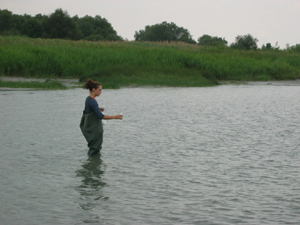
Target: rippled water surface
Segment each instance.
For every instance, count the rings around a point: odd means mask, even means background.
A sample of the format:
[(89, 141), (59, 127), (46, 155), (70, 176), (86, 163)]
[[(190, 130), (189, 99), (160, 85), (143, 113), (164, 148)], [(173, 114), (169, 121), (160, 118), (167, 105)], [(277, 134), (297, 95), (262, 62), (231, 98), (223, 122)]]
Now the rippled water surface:
[(87, 92), (81, 89), (62, 91), (0, 91), (0, 200), (0, 224), (193, 224), (300, 224), (300, 115), (300, 86), (244, 85), (225, 85), (211, 88), (126, 88), (118, 90), (105, 90), (97, 100), (100, 106), (106, 105), (106, 115), (124, 113), (124, 121), (110, 120), (104, 127), (104, 141), (101, 157), (88, 158), (86, 142), (78, 128)]

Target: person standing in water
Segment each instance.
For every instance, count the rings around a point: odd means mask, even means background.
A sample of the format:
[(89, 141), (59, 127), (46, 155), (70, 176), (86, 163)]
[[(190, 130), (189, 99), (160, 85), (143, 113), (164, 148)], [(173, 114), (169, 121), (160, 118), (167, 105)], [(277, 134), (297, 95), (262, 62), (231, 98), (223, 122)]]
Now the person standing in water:
[(80, 124), (80, 128), (86, 140), (87, 140), (89, 149), (88, 154), (90, 156), (95, 155), (99, 153), (102, 147), (103, 137), (103, 129), (102, 120), (118, 119), (122, 120), (124, 115), (116, 115), (112, 116), (103, 114), (104, 108), (99, 108), (97, 101), (94, 99), (102, 94), (102, 84), (98, 82), (91, 79), (88, 79), (84, 86), (84, 89), (89, 89), (90, 95), (86, 99), (85, 103), (85, 107), (83, 113)]

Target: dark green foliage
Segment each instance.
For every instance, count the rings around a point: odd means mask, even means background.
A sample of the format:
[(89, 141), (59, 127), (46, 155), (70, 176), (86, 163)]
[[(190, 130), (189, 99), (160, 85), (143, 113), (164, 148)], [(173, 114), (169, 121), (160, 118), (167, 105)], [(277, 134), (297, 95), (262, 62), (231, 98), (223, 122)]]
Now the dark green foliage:
[(77, 28), (75, 23), (70, 17), (67, 12), (62, 10), (63, 9), (58, 9), (53, 13), (52, 13), (47, 21), (46, 20), (45, 26), (45, 30), (49, 38), (70, 39), (74, 39), (74, 36)]
[(28, 16), (26, 15), (24, 15), (24, 17), (17, 15), (13, 15), (12, 12), (11, 12), (7, 10), (0, 10), (0, 34), (9, 35), (20, 35), (21, 33), (21, 29), (24, 22)]
[(272, 51), (276, 50), (274, 51), (279, 51), (279, 47), (275, 46), (277, 45), (273, 46), (270, 44), (272, 43), (267, 43), (267, 44), (262, 46), (261, 49), (265, 51), (269, 51), (274, 50)]
[(80, 19), (76, 20), (76, 22), (78, 25), (78, 26), (82, 33), (83, 37), (87, 37), (94, 34), (94, 28), (93, 21), (94, 23), (94, 18), (93, 18), (89, 16), (86, 16)]
[(262, 50), (269, 50), (273, 49), (272, 45), (270, 44), (272, 43), (267, 43), (267, 44), (262, 46)]
[(217, 37), (213, 37), (209, 35), (206, 34), (198, 38), (198, 44), (202, 46), (213, 46), (224, 47), (226, 46), (228, 42), (223, 38)]
[(295, 46), (292, 46), (288, 48), (288, 51), (292, 52), (296, 52), (300, 53), (300, 44), (296, 44)]
[(30, 19), (26, 21), (22, 27), (21, 32), (23, 34), (24, 34), (29, 37), (34, 38), (41, 38), (43, 34), (43, 28), (41, 22), (33, 18), (30, 18)]
[(76, 23), (77, 23), (80, 30), (85, 40), (94, 41), (108, 40), (113, 41), (117, 41), (122, 40), (122, 39), (113, 28), (109, 22), (104, 18), (102, 18), (99, 16), (95, 16), (95, 18), (94, 18), (90, 16), (86, 16), (78, 19)]
[(229, 46), (235, 49), (246, 50), (255, 50), (257, 49), (257, 45), (258, 39), (254, 38), (252, 35), (248, 34), (246, 35), (240, 35), (236, 37), (235, 42), (236, 43), (233, 43)]
[(185, 42), (187, 43), (196, 44), (196, 43), (192, 38), (188, 30), (182, 27), (178, 27), (175, 23), (171, 22), (173, 23), (161, 22), (163, 23), (153, 25), (151, 26), (147, 26), (146, 25), (145, 30), (136, 31), (134, 36), (136, 41), (145, 41), (158, 42), (169, 41), (167, 42), (176, 41)]
[(10, 30), (11, 26), (12, 14), (13, 13), (7, 10), (0, 10), (0, 33), (4, 33), (2, 32)]
[(99, 16), (92, 17), (88, 16), (81, 18), (77, 16), (71, 18), (67, 12), (57, 8), (57, 10), (49, 16), (38, 14), (34, 17), (25, 14), (22, 16), (13, 14), (7, 10), (0, 10), (0, 35), (25, 35), (34, 38), (53, 38), (75, 40), (83, 39), (93, 41), (99, 41), (103, 40), (108, 41), (115, 41), (122, 40), (122, 37), (118, 36), (117, 33), (106, 19)]

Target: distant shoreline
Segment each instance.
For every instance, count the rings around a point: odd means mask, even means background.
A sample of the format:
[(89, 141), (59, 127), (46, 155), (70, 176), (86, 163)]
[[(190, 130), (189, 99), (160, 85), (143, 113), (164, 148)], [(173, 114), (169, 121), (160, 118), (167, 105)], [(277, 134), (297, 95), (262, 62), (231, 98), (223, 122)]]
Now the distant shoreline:
[[(67, 88), (67, 89), (72, 88), (76, 88), (80, 86), (78, 79), (65, 79), (55, 78), (51, 79), (47, 78), (29, 78), (9, 76), (0, 76), (0, 80), (1, 80), (4, 82), (13, 82), (17, 83), (11, 87), (10, 85), (7, 87), (0, 87), (0, 91), (20, 90), (32, 90), (37, 89), (35, 90), (40, 90), (42, 89), (38, 87), (30, 87), (31, 85), (28, 87), (22, 87), (25, 85), (21, 85), (21, 87), (17, 87), (19, 86), (18, 83), (29, 82), (27, 83), (33, 82), (37, 83), (35, 82), (41, 83), (41, 85), (47, 81), (56, 81), (60, 84)], [(49, 90), (47, 89), (49, 88), (42, 88), (44, 90)], [(51, 88), (49, 89), (50, 90), (51, 90)]]
[(78, 80), (80, 79), (64, 79), (56, 78), (52, 79), (46, 78), (26, 78), (22, 77), (6, 76), (0, 76), (0, 80), (1, 79), (4, 81), (21, 82), (41, 82), (41, 83), (46, 81), (47, 80), (55, 80), (60, 82), (68, 87), (77, 86), (78, 84)]
[[(29, 78), (9, 76), (0, 76), (0, 77), (3, 81), (20, 82), (39, 82), (43, 83), (47, 80), (53, 80), (58, 81), (69, 88), (79, 87), (79, 80), (77, 79), (65, 79), (57, 78), (59, 79), (39, 78)], [(273, 81), (220, 81), (221, 86), (222, 85), (233, 85), (231, 84), (241, 85), (245, 84), (246, 85), (264, 85), (285, 86), (300, 86), (300, 79), (295, 79), (297, 80), (293, 80)], [(35, 88), (12, 88), (0, 87), (0, 91), (3, 90), (32, 90)]]
[(297, 80), (288, 80), (270, 81), (220, 81), (220, 84), (239, 84), (256, 85), (266, 85), (283, 86), (300, 86), (300, 79), (295, 79)]

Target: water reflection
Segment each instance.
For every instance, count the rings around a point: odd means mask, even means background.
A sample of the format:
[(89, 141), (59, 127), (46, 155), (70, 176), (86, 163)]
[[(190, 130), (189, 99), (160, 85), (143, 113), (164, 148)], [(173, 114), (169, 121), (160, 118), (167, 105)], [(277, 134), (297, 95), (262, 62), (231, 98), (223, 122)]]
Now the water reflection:
[(104, 199), (102, 200), (108, 199), (103, 196), (102, 189), (106, 184), (103, 180), (104, 170), (104, 165), (100, 155), (95, 156), (89, 158), (89, 159), (82, 164), (82, 168), (76, 171), (77, 176), (82, 178), (82, 183), (78, 186), (75, 188), (78, 190), (82, 197), (80, 203), (79, 202), (80, 206), (83, 210), (90, 210), (99, 205), (99, 200)]

